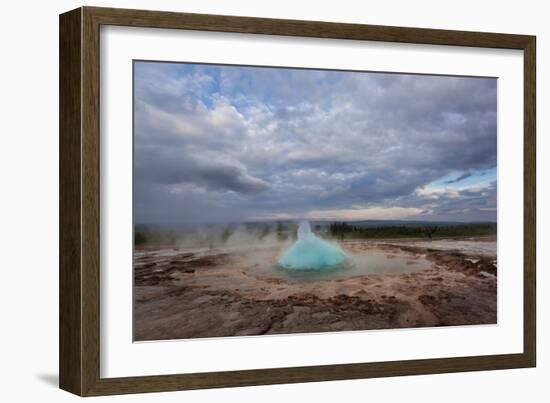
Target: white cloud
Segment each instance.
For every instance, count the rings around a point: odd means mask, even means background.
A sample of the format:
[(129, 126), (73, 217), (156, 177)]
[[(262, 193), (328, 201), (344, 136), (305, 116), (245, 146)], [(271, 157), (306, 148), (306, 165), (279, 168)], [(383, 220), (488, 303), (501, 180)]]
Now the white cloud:
[(298, 213), (274, 213), (255, 216), (254, 219), (281, 220), (297, 220), (301, 219), (318, 220), (349, 221), (374, 220), (379, 219), (401, 219), (422, 214), (425, 210), (418, 208), (392, 207), (369, 207), (371, 208), (357, 209), (318, 210), (310, 211), (302, 214)]
[(310, 212), (305, 215), (305, 218), (316, 220), (343, 220), (341, 221), (351, 220), (355, 221), (362, 220), (385, 219), (401, 219), (413, 216), (420, 215), (424, 210), (419, 208), (395, 207), (369, 207), (371, 208), (359, 209), (320, 210), (315, 210)]

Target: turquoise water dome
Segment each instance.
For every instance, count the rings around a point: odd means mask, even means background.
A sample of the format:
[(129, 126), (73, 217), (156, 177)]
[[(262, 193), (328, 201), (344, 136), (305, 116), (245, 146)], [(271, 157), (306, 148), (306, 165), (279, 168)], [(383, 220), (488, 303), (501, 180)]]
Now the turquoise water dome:
[(346, 262), (347, 257), (341, 249), (317, 237), (311, 231), (310, 225), (308, 221), (304, 221), (300, 223), (297, 234), (298, 238), (295, 242), (277, 262), (286, 269), (305, 270), (317, 270), (321, 269), (334, 268)]

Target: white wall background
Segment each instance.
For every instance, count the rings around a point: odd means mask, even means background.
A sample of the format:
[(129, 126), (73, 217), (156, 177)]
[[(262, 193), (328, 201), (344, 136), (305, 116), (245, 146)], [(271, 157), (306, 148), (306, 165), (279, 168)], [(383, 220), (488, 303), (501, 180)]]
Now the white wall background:
[[(5, 402), (29, 401), (52, 402), (78, 401), (76, 397), (57, 389), (58, 341), (58, 60), (58, 14), (81, 5), (80, 1), (60, 0), (53, 2), (20, 0), (3, 3), (1, 31), (0, 94), (1, 98), (0, 137), (0, 174), (2, 194), (0, 208), (0, 249), (1, 253), (0, 302), (2, 321), (0, 325), (0, 395)], [(89, 1), (89, 5), (300, 19), (532, 34), (537, 35), (538, 57), (538, 235), (538, 368), (532, 369), (301, 384), (110, 397), (100, 399), (111, 402), (153, 402), (161, 398), (165, 401), (223, 402), (338, 401), (400, 401), (444, 402), (484, 401), (515, 402), (519, 401), (546, 402), (550, 396), (547, 384), (550, 366), (550, 318), (545, 307), (550, 306), (550, 276), (544, 271), (550, 262), (550, 254), (545, 247), (550, 240), (550, 214), (541, 207), (550, 203), (550, 187), (546, 173), (550, 171), (550, 140), (542, 134), (550, 130), (550, 117), (544, 113), (550, 106), (549, 80), (545, 72), (550, 71), (550, 27), (544, 2), (533, 0), (513, 1), (411, 1), (361, 2), (349, 0), (327, 1), (286, 0), (266, 1), (226, 0), (222, 2), (211, 0), (122, 0), (118, 1)]]

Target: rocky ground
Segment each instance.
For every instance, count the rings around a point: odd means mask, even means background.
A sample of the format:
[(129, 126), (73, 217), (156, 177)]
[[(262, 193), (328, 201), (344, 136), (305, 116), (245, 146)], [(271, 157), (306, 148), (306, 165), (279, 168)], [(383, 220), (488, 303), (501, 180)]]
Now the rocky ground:
[(497, 282), (496, 239), (490, 237), (455, 240), (416, 240), (348, 241), (341, 245), (346, 252), (354, 256), (382, 251), (390, 256), (407, 256), (412, 265), (420, 258), (430, 262), (423, 270), (391, 274), (375, 273), (307, 281), (293, 281), (273, 272), (272, 264), (287, 245), (255, 246), (244, 248), (177, 250), (171, 249), (137, 250), (134, 255), (135, 269), (134, 287), (135, 341), (151, 340), (355, 330), (485, 324), (495, 324), (497, 319)]

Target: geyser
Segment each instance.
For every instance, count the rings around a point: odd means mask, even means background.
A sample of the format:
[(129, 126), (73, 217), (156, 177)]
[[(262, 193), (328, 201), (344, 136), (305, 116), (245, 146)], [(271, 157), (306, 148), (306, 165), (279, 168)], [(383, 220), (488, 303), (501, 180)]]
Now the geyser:
[(347, 257), (341, 249), (317, 237), (311, 231), (310, 225), (308, 221), (302, 221), (299, 226), (297, 234), (298, 238), (297, 240), (278, 261), (281, 266), (287, 269), (306, 270), (317, 270), (337, 267), (347, 261)]

